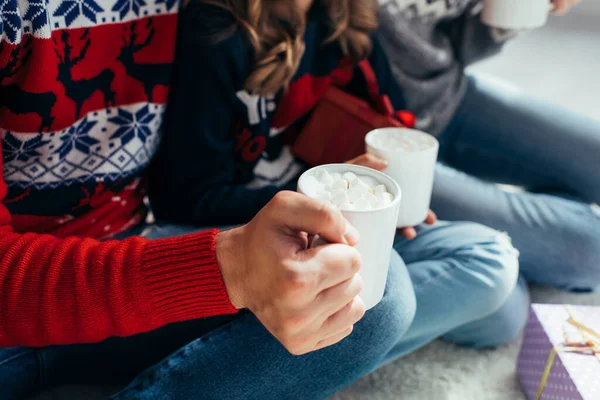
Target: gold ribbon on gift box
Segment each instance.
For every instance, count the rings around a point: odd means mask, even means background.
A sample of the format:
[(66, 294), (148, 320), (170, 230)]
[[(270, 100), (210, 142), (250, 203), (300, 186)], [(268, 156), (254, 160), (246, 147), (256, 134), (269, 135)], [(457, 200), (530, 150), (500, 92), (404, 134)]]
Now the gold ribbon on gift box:
[(574, 315), (574, 311), (570, 305), (564, 305), (569, 315), (568, 323), (576, 327), (584, 340), (572, 342), (565, 333), (565, 341), (564, 345), (553, 347), (550, 353), (542, 375), (535, 400), (540, 400), (549, 378), (556, 357), (559, 352), (565, 352), (576, 353), (594, 356), (600, 361), (600, 333), (599, 333), (577, 320)]

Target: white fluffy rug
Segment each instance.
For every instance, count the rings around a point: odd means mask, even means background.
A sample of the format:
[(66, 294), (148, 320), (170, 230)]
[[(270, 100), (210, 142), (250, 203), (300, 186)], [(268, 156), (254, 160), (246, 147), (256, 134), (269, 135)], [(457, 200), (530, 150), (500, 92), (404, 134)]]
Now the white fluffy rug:
[[(437, 341), (408, 356), (389, 365), (364, 378), (335, 396), (331, 400), (452, 400), (526, 400), (519, 387), (515, 371), (516, 361), (519, 348), (519, 342), (497, 350), (481, 351), (461, 348)], [(532, 301), (542, 303), (600, 305), (600, 293), (588, 294), (573, 294), (561, 292), (553, 289), (532, 288)]]

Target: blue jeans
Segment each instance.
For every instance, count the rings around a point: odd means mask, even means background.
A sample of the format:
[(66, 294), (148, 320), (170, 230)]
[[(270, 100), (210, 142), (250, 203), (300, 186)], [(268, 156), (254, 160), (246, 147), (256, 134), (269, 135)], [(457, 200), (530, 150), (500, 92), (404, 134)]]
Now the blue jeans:
[[(567, 290), (586, 291), (595, 289), (600, 283), (600, 215), (591, 203), (600, 203), (600, 122), (529, 96), (517, 89), (494, 80), (471, 76), (467, 93), (454, 118), (440, 138), (440, 160), (444, 163), (437, 168), (433, 193), (432, 207), (442, 219), (456, 221), (473, 221), (508, 233), (521, 254), (520, 271), (527, 281)], [(506, 191), (494, 183), (515, 185), (524, 188), (521, 192)]]
[[(237, 315), (203, 319), (169, 325), (155, 331), (124, 338), (111, 338), (100, 343), (38, 348), (16, 348), (0, 349), (0, 387), (2, 399), (18, 399), (48, 386), (76, 384), (81, 385), (113, 385), (123, 388), (111, 399), (323, 399), (380, 366), (439, 337), (454, 343), (477, 347), (497, 346), (514, 339), (525, 323), (529, 300), (526, 286), (521, 279), (517, 285), (518, 255), (506, 235), (474, 223), (440, 223), (433, 227), (421, 227), (418, 237), (412, 241), (396, 238), (384, 299), (359, 321), (350, 337), (331, 347), (303, 356), (292, 356), (269, 334), (251, 313), (241, 312)], [(153, 238), (178, 235), (189, 232), (189, 228), (166, 226), (132, 231)]]

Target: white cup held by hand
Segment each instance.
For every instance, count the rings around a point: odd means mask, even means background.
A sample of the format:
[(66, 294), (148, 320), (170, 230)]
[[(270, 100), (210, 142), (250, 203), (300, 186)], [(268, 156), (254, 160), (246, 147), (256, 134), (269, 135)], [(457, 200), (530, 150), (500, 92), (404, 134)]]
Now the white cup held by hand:
[(405, 128), (382, 128), (369, 132), (365, 139), (367, 152), (388, 162), (388, 167), (383, 171), (398, 183), (402, 191), (403, 196), (397, 223), (397, 228), (409, 227), (419, 225), (426, 219), (430, 205), (433, 186), (435, 167), (438, 155), (439, 143), (434, 137), (421, 131)]
[(481, 20), (487, 25), (498, 28), (520, 30), (537, 28), (546, 24), (549, 14), (553, 7), (551, 0), (484, 0)]
[[(387, 191), (393, 196), (393, 200), (387, 205), (379, 208), (360, 210), (352, 210), (342, 209), (343, 216), (356, 228), (360, 235), (359, 243), (355, 247), (361, 255), (362, 264), (359, 273), (363, 279), (363, 288), (360, 295), (364, 302), (367, 310), (375, 306), (382, 298), (384, 293), (395, 233), (401, 197), (400, 187), (393, 179), (382, 173), (372, 169), (360, 166), (347, 164), (329, 164), (312, 168), (305, 172), (298, 180), (298, 192), (307, 195), (311, 193), (308, 182), (314, 177), (319, 170), (324, 169), (330, 174), (337, 173), (342, 174), (350, 172), (358, 176), (365, 176), (373, 179), (386, 187)], [(312, 245), (322, 244), (324, 242), (315, 240)]]

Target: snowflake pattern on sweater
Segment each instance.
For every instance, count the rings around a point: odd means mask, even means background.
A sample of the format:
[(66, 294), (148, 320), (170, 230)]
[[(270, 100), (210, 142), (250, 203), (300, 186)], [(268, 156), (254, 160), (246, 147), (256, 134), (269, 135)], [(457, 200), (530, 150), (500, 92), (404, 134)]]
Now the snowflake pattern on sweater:
[(176, 39), (178, 0), (0, 0), (0, 133), (2, 156), (0, 183), (0, 302), (3, 312), (0, 322), (0, 346), (37, 347), (78, 343), (96, 343), (113, 336), (128, 336), (156, 329), (166, 324), (237, 312), (229, 301), (215, 254), (216, 230), (157, 240), (133, 237), (123, 240), (99, 241), (137, 225), (146, 214), (144, 172), (157, 147), (171, 75)]
[[(87, 231), (67, 225), (77, 217), (79, 226), (85, 226), (84, 219), (101, 214), (110, 222), (106, 235), (126, 229), (145, 215), (143, 173), (156, 151), (159, 141), (173, 59), (179, 1), (173, 0), (0, 0), (0, 135), (2, 139), (3, 177), (8, 189), (5, 204), (13, 215), (13, 227), (18, 231), (37, 231), (35, 221), (43, 221), (43, 230), (57, 235), (68, 234), (87, 235)], [(127, 198), (125, 204), (115, 202), (121, 208), (113, 208), (112, 197)], [(86, 201), (91, 193), (102, 201)]]
[(41, 38), (49, 38), (53, 30), (68, 28), (77, 28), (97, 26), (101, 24), (122, 23), (145, 17), (168, 14), (177, 12), (178, 0), (39, 0), (0, 0), (0, 30), (7, 41), (14, 44), (21, 40), (22, 35), (31, 34)]

